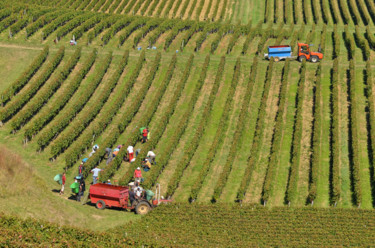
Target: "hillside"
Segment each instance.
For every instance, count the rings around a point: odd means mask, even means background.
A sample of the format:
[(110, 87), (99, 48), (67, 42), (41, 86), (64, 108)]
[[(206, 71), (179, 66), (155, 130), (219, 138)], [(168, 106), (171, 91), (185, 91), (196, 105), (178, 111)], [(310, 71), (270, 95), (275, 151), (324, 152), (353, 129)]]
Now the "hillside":
[[(229, 240), (233, 246), (364, 246), (373, 244), (375, 193), (375, 65), (375, 3), (370, 0), (266, 0), (50, 0), (5, 0), (0, 3), (0, 166), (0, 207), (3, 242), (11, 246), (23, 243), (32, 247), (39, 240), (47, 243), (45, 230), (38, 230), (39, 236), (32, 240), (27, 225), (39, 226), (39, 221), (51, 221), (51, 230), (67, 225), (66, 234), (72, 245), (84, 245), (83, 240), (98, 234), (98, 246), (109, 244), (162, 246), (225, 246)], [(126, 185), (133, 180), (133, 173), (150, 150), (155, 151), (157, 163), (148, 172), (142, 171), (144, 189), (154, 189), (159, 182), (163, 196), (173, 199), (174, 204), (161, 207), (144, 217), (116, 209), (97, 210), (89, 201), (85, 206), (73, 200), (68, 187), (73, 181), (82, 158), (88, 158), (83, 174), (88, 186), (92, 181), (90, 170), (97, 165), (104, 170), (98, 179), (102, 182), (110, 179), (113, 184)], [(270, 45), (289, 45), (295, 58), (284, 60), (263, 58)], [(321, 50), (324, 58), (314, 63), (299, 56), (298, 42), (309, 44), (312, 51)], [(59, 185), (52, 178), (63, 171), (67, 172), (67, 194), (58, 196)], [(134, 163), (122, 161), (130, 144), (141, 151)], [(106, 163), (106, 148), (114, 149), (120, 144), (124, 145), (112, 162)], [(139, 129), (147, 126), (151, 132), (147, 143), (141, 143)], [(23, 231), (30, 241), (14, 241), (4, 236), (16, 237), (18, 228)], [(100, 148), (92, 156), (88, 156), (96, 143)], [(81, 230), (84, 238), (70, 235)], [(58, 237), (57, 246), (65, 246)]]
[[(259, 203), (273, 206), (314, 204), (319, 207), (331, 206), (373, 208), (374, 198), (373, 133), (375, 129), (372, 67), (375, 39), (373, 32), (373, 5), (367, 1), (331, 3), (315, 1), (303, 3), (314, 12), (296, 12), (303, 2), (295, 1), (286, 8), (276, 8), (280, 1), (266, 1), (264, 17), (245, 22), (220, 22), (232, 20), (233, 2), (226, 1), (210, 1), (213, 6), (219, 6), (220, 16), (212, 22), (204, 22), (200, 17), (206, 2), (195, 1), (187, 6), (188, 14), (181, 19), (166, 19), (162, 6), (174, 7), (173, 1), (161, 1), (154, 10), (161, 13), (142, 16), (143, 3), (135, 1), (120, 1), (127, 6), (123, 12), (113, 6), (121, 6), (119, 1), (53, 1), (46, 6), (44, 1), (22, 1), (30, 5), (20, 4), (11, 8), (4, 2), (0, 14), (2, 48), (13, 54), (11, 63), (19, 67), (9, 69), (10, 77), (3, 82), (2, 107), (0, 114), (2, 141), (17, 149), (23, 144), (26, 154), (38, 154), (38, 163), (49, 164), (53, 169), (43, 175), (49, 178), (65, 169), (73, 177), (80, 159), (88, 156), (92, 144), (98, 144), (101, 148), (86, 164), (85, 176), (97, 164), (106, 170), (100, 180), (112, 179), (116, 183), (125, 185), (131, 180), (134, 169), (140, 165), (140, 159), (134, 164), (123, 163), (119, 158), (127, 152), (122, 148), (119, 157), (107, 166), (104, 159), (106, 147), (114, 148), (119, 144), (131, 145), (142, 150), (139, 158), (144, 158), (148, 150), (154, 150), (160, 163), (144, 175), (146, 188), (152, 188), (158, 181), (162, 186), (163, 194), (178, 201)], [(268, 45), (290, 44), (295, 52), (297, 40), (320, 45), (325, 57), (318, 63), (300, 63), (294, 60), (278, 63), (261, 59)], [(148, 125), (152, 134), (150, 141), (145, 144), (139, 142), (137, 128)], [(79, 47), (64, 47), (74, 35)], [(137, 15), (124, 15), (133, 11)]]

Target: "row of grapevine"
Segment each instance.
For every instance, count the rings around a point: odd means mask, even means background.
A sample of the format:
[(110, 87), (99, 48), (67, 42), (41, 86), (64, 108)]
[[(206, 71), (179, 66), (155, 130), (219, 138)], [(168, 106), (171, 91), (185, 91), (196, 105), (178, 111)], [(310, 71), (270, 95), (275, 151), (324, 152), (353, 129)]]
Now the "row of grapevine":
[[(196, 102), (200, 93), (202, 87), (206, 78), (207, 73), (210, 60), (210, 56), (207, 55), (201, 70), (197, 84), (194, 89), (193, 93), (189, 100), (188, 105), (188, 109), (184, 113), (175, 127), (175, 132), (169, 137), (168, 146), (161, 155), (160, 153), (160, 158), (158, 161), (158, 166), (153, 168), (148, 174), (146, 179), (144, 183), (145, 186), (150, 187), (156, 183), (156, 181), (163, 170), (168, 163), (170, 158), (178, 143), (185, 131), (191, 116), (195, 107)], [(125, 184), (129, 182), (133, 176), (131, 172), (126, 174), (120, 179), (119, 184)]]
[(125, 101), (134, 85), (135, 81), (139, 75), (145, 60), (145, 54), (146, 53), (142, 52), (139, 57), (134, 70), (132, 71), (130, 76), (127, 80), (124, 87), (116, 92), (116, 95), (103, 108), (102, 115), (88, 128), (83, 131), (83, 132), (73, 145), (66, 151), (65, 158), (66, 166), (71, 167), (79, 158), (79, 157), (91, 144), (93, 137), (98, 137), (105, 130), (119, 110)]
[[(242, 105), (240, 115), (238, 119), (238, 123), (235, 132), (233, 140), (228, 157), (221, 173), (218, 178), (214, 191), (213, 198), (214, 200), (218, 200), (225, 186), (229, 176), (232, 170), (233, 162), (236, 156), (238, 150), (240, 149), (247, 112), (249, 106), (252, 93), (256, 78), (258, 65), (258, 58), (254, 57), (249, 79), (246, 89), (245, 99)], [(191, 191), (190, 199), (192, 200), (196, 199), (197, 196), (202, 184), (203, 178), (198, 178), (193, 187)]]
[(366, 40), (364, 36), (360, 33), (359, 28), (357, 25), (355, 28), (355, 39), (358, 47), (361, 48), (363, 57), (363, 60), (366, 61), (369, 59), (370, 55), (370, 49), (368, 41)]
[(65, 48), (61, 47), (56, 54), (52, 59), (41, 72), (38, 77), (34, 79), (27, 85), (28, 87), (24, 89), (12, 99), (12, 101), (0, 110), (0, 122), (4, 122), (8, 120), (16, 114), (35, 94), (44, 84), (47, 81), (63, 59), (65, 52)]
[(120, 36), (119, 35), (118, 47), (121, 47), (123, 44), (129, 37), (134, 31), (143, 26), (146, 24), (146, 20), (144, 19), (138, 19), (127, 26)]
[(112, 53), (107, 54), (104, 59), (104, 60), (100, 65), (98, 69), (94, 71), (95, 76), (91, 79), (89, 87), (85, 90), (85, 94), (71, 102), (70, 101), (70, 105), (66, 106), (63, 111), (59, 113), (59, 117), (54, 120), (52, 125), (50, 125), (45, 129), (41, 132), (37, 140), (37, 150), (42, 150), (65, 128), (76, 115), (78, 113), (82, 110), (86, 103), (91, 97), (107, 71), (112, 60)]
[(375, 50), (375, 37), (373, 33), (371, 32), (369, 27), (367, 25), (366, 30), (365, 36), (372, 50)]
[(138, 44), (141, 39), (147, 35), (147, 34), (160, 25), (161, 25), (162, 21), (163, 20), (155, 19), (147, 22), (145, 26), (142, 27), (134, 38), (133, 41), (133, 48), (137, 47)]
[(46, 60), (49, 53), (49, 47), (47, 46), (46, 45), (39, 55), (35, 58), (30, 66), (9, 86), (8, 87), (5, 91), (1, 93), (1, 103), (3, 107), (15, 94), (16, 94), (26, 85), (33, 76), (40, 68)]
[(16, 14), (13, 14), (8, 17), (4, 19), (0, 22), (0, 33), (9, 27), (18, 20), (18, 18)]
[[(225, 57), (222, 57), (218, 68), (213, 87), (210, 94), (208, 101), (205, 107), (199, 124), (192, 139), (184, 150), (185, 150), (181, 160), (178, 163), (173, 174), (168, 183), (167, 190), (167, 197), (171, 197), (174, 193), (177, 188), (182, 177), (183, 173), (188, 166), (196, 151), (203, 135), (206, 130), (206, 128), (212, 108), (215, 99), (218, 91), (224, 70), (225, 61)], [(233, 88), (231, 87), (227, 97), (227, 103), (224, 108), (225, 110), (223, 116), (229, 116), (230, 107), (230, 103), (234, 94), (236, 87)], [(208, 156), (212, 161), (215, 154), (216, 149), (211, 148), (214, 146), (216, 147), (221, 143), (218, 141), (216, 141), (218, 134), (215, 136), (215, 140), (212, 144)], [(237, 75), (235, 72), (234, 77), (236, 76), (236, 80), (232, 80), (231, 86), (236, 86), (238, 81), (239, 73), (240, 60), (238, 58), (236, 65), (236, 69)], [(220, 124), (225, 124), (225, 119), (219, 123), (219, 129), (225, 127)], [(204, 167), (208, 165), (208, 163), (203, 163)], [(221, 138), (224, 133), (220, 132)], [(214, 155), (211, 158), (210, 155)], [(221, 120), (224, 118), (222, 116)]]
[(93, 17), (84, 22), (84, 23), (73, 30), (72, 32), (73, 36), (74, 34), (75, 40), (77, 40), (81, 37), (82, 37), (84, 33), (91, 29), (96, 25), (103, 19), (98, 16), (93, 16)]
[[(118, 137), (124, 132), (126, 128), (133, 118), (137, 113), (142, 104), (144, 97), (149, 89), (157, 71), (160, 65), (161, 58), (161, 54), (162, 53), (158, 52), (155, 57), (151, 65), (151, 67), (144, 84), (137, 92), (135, 98), (132, 102), (132, 108), (127, 109), (121, 116), (121, 122), (118, 123), (117, 128), (113, 129), (104, 140), (102, 143), (102, 146), (107, 147), (112, 147), (117, 140)], [(86, 169), (83, 176), (87, 176), (88, 172), (104, 158), (105, 154), (105, 150), (101, 150), (95, 153), (86, 164)], [(117, 157), (121, 156), (119, 153)]]
[[(266, 117), (266, 113), (267, 101), (270, 94), (271, 85), (273, 70), (274, 60), (272, 59), (269, 64), (267, 70), (264, 88), (260, 105), (258, 112), (258, 116), (254, 133), (254, 137), (252, 143), (250, 154), (248, 158), (244, 176), (242, 178), (241, 182), (240, 187), (237, 192), (237, 201), (242, 202), (244, 198), (250, 182), (256, 164), (259, 158), (260, 153), (260, 149), (262, 145), (262, 141), (264, 129), (264, 125)], [(223, 187), (223, 183), (220, 187), (216, 186), (214, 194), (214, 199), (218, 199), (221, 194)], [(224, 176), (224, 178), (228, 178), (228, 175), (225, 175), (222, 174), (219, 180), (219, 182), (222, 181), (226, 182), (228, 180), (220, 180)]]
[(313, 123), (312, 142), (311, 170), (310, 175), (308, 200), (312, 205), (317, 195), (317, 184), (321, 162), (321, 153), (322, 131), (322, 109), (321, 102), (322, 96), (321, 73), (321, 64), (319, 64), (316, 73), (314, 96), (314, 110), (313, 115), (314, 119)]
[(90, 44), (92, 44), (91, 43), (95, 37), (97, 37), (103, 30), (108, 28), (112, 26), (117, 20), (118, 22), (118, 17), (116, 16), (112, 16), (114, 17), (109, 17), (102, 20), (99, 24), (95, 25), (95, 26), (92, 30), (87, 33), (87, 43)]
[[(371, 149), (375, 149), (375, 100), (373, 92), (374, 86), (374, 81), (372, 77), (373, 73), (372, 74), (371, 61), (367, 59), (366, 65), (365, 78), (365, 82), (367, 86), (368, 107), (369, 117), (369, 122), (370, 130), (369, 137), (370, 141)], [(375, 179), (375, 170), (372, 170), (372, 175), (370, 175), (370, 179), (371, 178), (373, 182)], [(375, 162), (375, 154), (373, 151), (371, 154), (371, 160)]]
[(266, 205), (272, 193), (273, 185), (276, 171), (280, 161), (279, 159), (282, 141), (283, 132), (284, 128), (284, 116), (286, 105), (286, 98), (288, 86), (288, 77), (290, 65), (290, 61), (288, 59), (285, 63), (282, 74), (282, 78), (281, 83), (279, 94), (278, 110), (276, 116), (276, 121), (273, 134), (272, 142), (271, 151), (268, 163), (268, 166), (263, 187), (262, 198), (262, 202)]
[(330, 184), (331, 194), (330, 192), (331, 198), (331, 203), (336, 205), (340, 199), (341, 194), (340, 171), (340, 140), (339, 136), (340, 132), (339, 120), (340, 116), (339, 103), (339, 81), (338, 77), (339, 63), (338, 58), (335, 58), (333, 63), (332, 72), (331, 84), (332, 92), (331, 105), (330, 103), (331, 109), (332, 120), (331, 125), (331, 131), (330, 135), (331, 139), (331, 159), (332, 163), (331, 167), (331, 180)]
[[(158, 108), (160, 102), (165, 94), (167, 88), (171, 80), (176, 66), (177, 60), (176, 53), (172, 58), (170, 63), (166, 74), (162, 82), (162, 85), (158, 87), (158, 90), (151, 100), (151, 106), (150, 104), (144, 112), (146, 113), (142, 115), (142, 119), (139, 126), (148, 126), (155, 114)], [(117, 168), (121, 165), (123, 158), (127, 152), (126, 147), (123, 147), (118, 154), (113, 162), (107, 167), (105, 172), (104, 179), (105, 180), (112, 176), (115, 172)], [(135, 128), (129, 135), (124, 143), (124, 144), (128, 144), (134, 146), (136, 145), (137, 141), (139, 141), (139, 131)], [(139, 165), (133, 163), (128, 170), (133, 172)]]
[(26, 38), (30, 37), (31, 36), (41, 28), (45, 26), (50, 23), (58, 17), (65, 11), (56, 11), (50, 12), (45, 15), (41, 17), (36, 21), (28, 25), (25, 30), (26, 30)]
[(44, 40), (53, 32), (58, 28), (74, 18), (74, 17), (78, 15), (78, 13), (70, 12), (65, 12), (65, 14), (61, 15), (43, 28), (42, 33), (42, 39)]
[(300, 160), (301, 154), (301, 144), (302, 134), (303, 124), (302, 126), (303, 120), (303, 110), (304, 102), (305, 94), (304, 96), (306, 69), (306, 63), (305, 60), (302, 64), (300, 71), (300, 78), (297, 93), (295, 119), (294, 123), (293, 138), (291, 152), (291, 163), (289, 179), (287, 187), (285, 200), (288, 204), (295, 203), (298, 188), (297, 188), (299, 177), (299, 169), (301, 158)]
[(13, 131), (15, 131), (19, 129), (31, 119), (44, 105), (62, 84), (74, 68), (78, 62), (81, 56), (81, 48), (78, 48), (69, 59), (67, 63), (49, 80), (42, 89), (37, 92), (34, 97), (22, 110), (18, 112), (10, 122), (10, 126)]
[(129, 53), (125, 52), (122, 58), (115, 71), (108, 80), (104, 84), (104, 89), (100, 93), (100, 94), (95, 100), (95, 104), (91, 105), (84, 113), (73, 120), (69, 125), (60, 135), (54, 142), (51, 147), (51, 157), (56, 157), (71, 145), (74, 140), (80, 135), (97, 115), (101, 110), (103, 106), (106, 102), (111, 93), (115, 88), (128, 62)]
[(348, 27), (346, 24), (344, 34), (345, 44), (347, 48), (348, 52), (348, 59), (350, 60), (354, 58), (355, 54), (355, 42), (352, 34), (350, 33), (349, 32)]
[(44, 110), (41, 114), (31, 121), (31, 123), (24, 131), (24, 140), (26, 141), (31, 140), (33, 136), (37, 134), (44, 126), (48, 124), (49, 121), (53, 119), (66, 104), (70, 99), (76, 91), (80, 85), (80, 84), (83, 79), (87, 74), (91, 68), (95, 61), (97, 52), (95, 48), (88, 56), (88, 58), (83, 64), (77, 75), (73, 77), (70, 81), (69, 87), (68, 87), (61, 93), (61, 97), (58, 98), (57, 102), (54, 102), (53, 106), (50, 106)]
[(353, 197), (354, 201), (357, 206), (361, 206), (362, 196), (361, 188), (360, 167), (359, 140), (358, 134), (359, 134), (357, 110), (357, 99), (355, 87), (356, 87), (355, 72), (355, 68), (354, 61), (352, 58), (349, 62), (349, 82), (348, 86), (349, 90), (350, 106), (349, 119), (350, 123), (349, 125), (351, 136), (349, 139), (350, 148), (349, 149), (351, 153), (351, 162), (350, 160), (351, 168), (351, 174), (354, 194)]
[[(164, 133), (171, 117), (174, 113), (179, 99), (185, 86), (190, 73), (194, 57), (194, 55), (190, 55), (189, 59), (187, 63), (182, 77), (174, 93), (167, 110), (162, 115), (155, 131), (153, 131), (153, 138), (146, 143), (141, 151), (138, 155), (139, 158), (138, 161), (142, 161), (146, 156), (149, 150), (154, 150)], [(127, 170), (131, 173), (126, 173), (123, 177), (122, 181), (131, 180), (132, 174), (130, 170)]]
[(103, 45), (106, 45), (111, 38), (116, 34), (123, 28), (127, 26), (132, 22), (133, 18), (129, 17), (126, 17), (119, 20), (103, 35), (102, 39)]

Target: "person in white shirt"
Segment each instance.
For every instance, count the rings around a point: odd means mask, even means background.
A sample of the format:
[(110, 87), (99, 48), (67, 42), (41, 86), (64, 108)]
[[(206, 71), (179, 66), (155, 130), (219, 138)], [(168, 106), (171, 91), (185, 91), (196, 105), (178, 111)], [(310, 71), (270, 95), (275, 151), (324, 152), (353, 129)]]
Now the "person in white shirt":
[(91, 173), (93, 173), (93, 184), (96, 184), (97, 183), (97, 179), (99, 175), (100, 170), (101, 171), (105, 171), (102, 169), (96, 167), (98, 166), (95, 166), (95, 168), (91, 170)]
[(156, 164), (155, 160), (156, 156), (154, 152), (153, 151), (149, 151), (147, 154), (147, 157), (152, 164)]
[(140, 198), (142, 196), (143, 188), (139, 186), (137, 187), (135, 187), (134, 192), (137, 198)]
[(134, 160), (134, 150), (133, 146), (129, 145), (127, 149), (129, 162), (133, 162)]

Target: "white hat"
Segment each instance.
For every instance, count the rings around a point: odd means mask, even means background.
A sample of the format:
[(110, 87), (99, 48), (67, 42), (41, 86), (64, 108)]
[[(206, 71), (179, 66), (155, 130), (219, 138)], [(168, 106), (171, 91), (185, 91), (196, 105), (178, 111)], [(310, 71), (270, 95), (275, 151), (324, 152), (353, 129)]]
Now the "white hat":
[(138, 167), (137, 170), (140, 170), (140, 167)]

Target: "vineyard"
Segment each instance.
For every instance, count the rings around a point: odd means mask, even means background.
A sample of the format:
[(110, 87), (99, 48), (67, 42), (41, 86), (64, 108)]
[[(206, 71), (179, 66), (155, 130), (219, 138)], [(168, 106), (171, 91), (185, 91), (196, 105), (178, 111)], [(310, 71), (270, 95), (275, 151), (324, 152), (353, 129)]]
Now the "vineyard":
[[(55, 247), (66, 246), (97, 247), (109, 246), (124, 247), (136, 246), (153, 247), (169, 247), (173, 246), (194, 247), (200, 246), (211, 247), (249, 247), (274, 247), (279, 246), (286, 247), (294, 247), (309, 246), (322, 247), (371, 246), (374, 242), (375, 223), (373, 211), (359, 210), (329, 209), (296, 209), (283, 207), (271, 209), (255, 206), (242, 207), (238, 206), (222, 205), (179, 204), (160, 207), (141, 220), (129, 225), (99, 233), (65, 226), (59, 226), (45, 222), (29, 219), (23, 220), (10, 216), (0, 215), (0, 244), (7, 246), (51, 246)], [(227, 228), (228, 224), (232, 228)]]
[[(276, 207), (287, 206), (298, 207), (307, 206), (374, 209), (375, 203), (375, 82), (372, 77), (375, 72), (375, 3), (369, 0), (309, 1), (276, 0), (272, 1), (196, 0), (145, 0), (23, 0), (16, 4), (6, 0), (0, 3), (0, 50), (2, 54), (0, 72), (4, 77), (0, 86), (0, 142), (14, 150), (21, 151), (38, 165), (37, 171), (47, 180), (66, 169), (69, 178), (73, 178), (82, 159), (88, 156), (94, 143), (101, 147), (85, 164), (84, 176), (89, 184), (92, 179), (90, 170), (97, 165), (105, 171), (100, 174), (100, 181), (112, 180), (115, 184), (126, 185), (133, 180), (133, 173), (151, 149), (157, 154), (157, 164), (148, 172), (143, 173), (145, 189), (160, 183), (163, 195), (182, 203), (248, 203)], [(288, 60), (280, 62), (264, 60), (263, 55), (271, 45), (288, 44), (297, 54), (297, 41), (315, 45), (312, 50), (322, 49), (325, 58), (318, 63)], [(129, 144), (141, 150), (135, 163), (127, 163), (122, 160)], [(120, 144), (125, 145), (113, 161), (107, 164), (105, 148), (114, 148)], [(139, 127), (148, 126), (151, 131), (151, 139), (143, 144), (139, 141)], [(77, 42), (77, 46), (69, 45), (71, 38)]]

